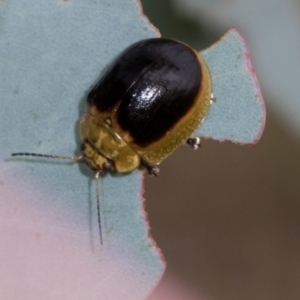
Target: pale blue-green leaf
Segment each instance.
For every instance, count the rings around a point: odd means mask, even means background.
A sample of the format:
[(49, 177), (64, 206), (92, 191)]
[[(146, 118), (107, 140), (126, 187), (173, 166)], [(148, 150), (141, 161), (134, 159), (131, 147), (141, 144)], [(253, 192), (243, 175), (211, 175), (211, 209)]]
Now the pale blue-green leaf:
[(206, 61), (211, 73), (213, 89), (213, 93), (216, 100), (211, 106), (207, 115), (204, 121), (196, 133), (201, 136), (206, 137), (221, 141), (227, 140), (238, 143), (245, 144), (253, 144), (258, 141), (263, 131), (265, 123), (265, 107), (256, 76), (251, 64), (247, 47), (243, 39), (236, 29), (231, 28), (223, 37), (220, 41), (201, 53)]
[(144, 299), (158, 282), (164, 270), (164, 264), (159, 252), (148, 235), (148, 228), (143, 207), (142, 190), (142, 174), (138, 171), (126, 176), (107, 176), (100, 180), (100, 193), (104, 246), (100, 254), (93, 174), (84, 164), (71, 164), (43, 159), (8, 159), (11, 152), (25, 151), (69, 155), (79, 152), (78, 121), (84, 110), (84, 98), (105, 67), (126, 47), (136, 41), (158, 35), (141, 13), (137, 2), (132, 0), (87, 0), (83, 1), (43, 0), (12, 0), (0, 2), (0, 86), (1, 94), (0, 127), (0, 155), (1, 159), (0, 182), (0, 211), (1, 277), (0, 288), (2, 297), (6, 299)]
[[(164, 269), (160, 254), (149, 237), (141, 195), (142, 174), (137, 171), (125, 176), (107, 176), (101, 179), (101, 206), (104, 242), (104, 247), (100, 253), (92, 172), (82, 165), (43, 160), (5, 160), (11, 152), (20, 151), (66, 154), (79, 153), (78, 120), (84, 111), (84, 100), (87, 92), (99, 76), (99, 70), (103, 70), (125, 47), (140, 39), (155, 36), (155, 32), (140, 15), (138, 5), (133, 1), (88, 0), (84, 2), (62, 1), (31, 1), (30, 5), (24, 0), (1, 1), (0, 8), (0, 50), (1, 128), (0, 149), (1, 165), (0, 182), (1, 194), (0, 221), (1, 259), (2, 291), (8, 299), (26, 298), (33, 299), (143, 299), (158, 281)], [(221, 81), (215, 79), (213, 65), (204, 53), (205, 58), (212, 69), (214, 88), (218, 97), (217, 89)], [(214, 116), (209, 116), (202, 126), (220, 118), (221, 111)], [(214, 56), (216, 61), (225, 56)], [(212, 138), (216, 137), (213, 130)]]

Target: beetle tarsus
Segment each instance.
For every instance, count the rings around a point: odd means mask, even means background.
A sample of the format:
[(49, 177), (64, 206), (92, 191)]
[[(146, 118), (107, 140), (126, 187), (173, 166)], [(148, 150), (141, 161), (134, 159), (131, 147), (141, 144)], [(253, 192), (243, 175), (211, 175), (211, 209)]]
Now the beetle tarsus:
[(155, 166), (154, 166), (147, 168), (148, 170), (148, 174), (151, 176), (158, 176), (159, 174), (159, 168)]
[(151, 176), (158, 176), (159, 174), (159, 168), (157, 166), (149, 165), (147, 162), (143, 161), (142, 160), (141, 165), (146, 169), (147, 169), (148, 174)]
[(194, 138), (189, 138), (186, 142), (186, 144), (193, 148), (194, 150), (198, 149), (201, 145), (201, 142), (200, 137), (192, 137)]
[(217, 98), (213, 95), (215, 94), (211, 93), (210, 100), (210, 104), (212, 104), (216, 102), (217, 100)]

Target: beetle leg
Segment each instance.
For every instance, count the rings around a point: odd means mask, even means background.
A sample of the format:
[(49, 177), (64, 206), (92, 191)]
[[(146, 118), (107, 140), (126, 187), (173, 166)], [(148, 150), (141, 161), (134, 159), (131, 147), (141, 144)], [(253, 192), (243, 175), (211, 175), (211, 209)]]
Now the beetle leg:
[(215, 94), (211, 93), (210, 100), (210, 104), (212, 104), (216, 102), (217, 100), (217, 98), (213, 95)]
[(194, 150), (198, 149), (201, 145), (201, 142), (200, 137), (193, 137), (189, 138), (186, 142), (186, 144), (193, 148)]
[(159, 168), (156, 166), (151, 166), (147, 167), (148, 174), (152, 176), (158, 176), (159, 174)]
[(158, 176), (159, 174), (159, 168), (156, 166), (150, 165), (146, 162), (142, 160), (141, 163), (142, 166), (147, 169), (148, 174), (152, 176)]

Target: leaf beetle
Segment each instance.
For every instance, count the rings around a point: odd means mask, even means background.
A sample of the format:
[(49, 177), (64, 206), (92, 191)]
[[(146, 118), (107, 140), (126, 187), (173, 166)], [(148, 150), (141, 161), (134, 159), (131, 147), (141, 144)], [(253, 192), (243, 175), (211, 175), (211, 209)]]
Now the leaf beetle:
[(89, 93), (87, 99), (87, 113), (81, 118), (80, 129), (82, 144), (82, 155), (89, 167), (97, 172), (103, 173), (112, 170), (122, 173), (129, 172), (142, 165), (148, 169), (149, 173), (156, 175), (158, 171), (157, 165), (186, 141), (196, 148), (200, 140), (189, 138), (204, 118), (211, 102), (211, 81), (209, 71), (204, 60), (195, 50), (183, 43), (165, 38), (152, 38), (135, 43), (123, 53)]
[(113, 171), (124, 173), (130, 172), (141, 166), (145, 167), (149, 174), (157, 175), (159, 171), (157, 166), (169, 155), (185, 142), (195, 149), (200, 145), (200, 138), (191, 136), (203, 120), (213, 99), (210, 74), (209, 70), (203, 58), (191, 47), (181, 42), (164, 38), (152, 38), (137, 42), (125, 50), (117, 59), (102, 78), (97, 82), (87, 96), (87, 110), (80, 120), (81, 156), (65, 156), (23, 152), (19, 153), (13, 153), (12, 156), (35, 156), (79, 160), (83, 160), (91, 169), (95, 171), (98, 218), (101, 245), (103, 244), (101, 228), (98, 179), (101, 174)]

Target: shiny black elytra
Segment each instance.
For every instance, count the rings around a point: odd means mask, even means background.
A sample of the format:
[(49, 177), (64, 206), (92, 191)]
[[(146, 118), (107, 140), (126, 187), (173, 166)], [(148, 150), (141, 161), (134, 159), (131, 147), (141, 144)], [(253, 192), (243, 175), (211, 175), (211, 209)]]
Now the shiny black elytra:
[(165, 39), (152, 39), (140, 42), (129, 48), (117, 61), (110, 71), (103, 78), (90, 93), (87, 100), (89, 105), (95, 105), (99, 112), (104, 113), (111, 113), (114, 108), (119, 105), (115, 118), (121, 129), (129, 132), (135, 144), (144, 147), (156, 141), (164, 136), (166, 132), (170, 130), (187, 112), (194, 104), (197, 99), (197, 95), (201, 87), (202, 71), (201, 65), (199, 64), (197, 54), (189, 47), (184, 44), (171, 40)]

